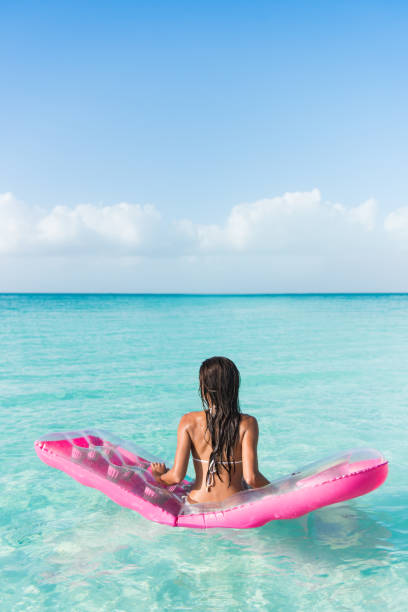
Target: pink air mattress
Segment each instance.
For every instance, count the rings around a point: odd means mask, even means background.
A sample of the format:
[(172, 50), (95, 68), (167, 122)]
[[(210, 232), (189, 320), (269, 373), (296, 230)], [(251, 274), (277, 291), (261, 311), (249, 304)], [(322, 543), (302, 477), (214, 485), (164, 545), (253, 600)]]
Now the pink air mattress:
[(88, 429), (84, 430), (51, 434), (35, 442), (35, 449), (40, 459), (47, 464), (63, 471), (82, 484), (99, 490), (118, 504), (136, 511), (150, 520), (172, 526), (196, 528), (251, 528), (260, 526), (272, 520), (296, 518), (321, 507), (363, 495), (377, 488), (385, 481), (388, 471), (388, 463), (379, 452), (371, 449), (354, 449), (309, 465), (260, 489), (249, 489), (238, 493), (219, 503), (186, 504), (185, 500), (192, 483), (186, 479), (178, 485), (166, 487), (156, 483), (149, 470), (151, 461), (161, 461), (106, 431)]

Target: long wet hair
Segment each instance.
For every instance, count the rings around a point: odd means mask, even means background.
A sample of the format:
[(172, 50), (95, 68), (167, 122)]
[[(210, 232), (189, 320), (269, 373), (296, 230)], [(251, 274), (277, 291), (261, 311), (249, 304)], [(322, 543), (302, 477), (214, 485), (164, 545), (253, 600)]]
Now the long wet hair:
[(235, 462), (233, 458), (234, 449), (238, 438), (240, 418), (239, 395), (240, 376), (237, 368), (233, 362), (228, 358), (216, 356), (205, 360), (201, 365), (199, 373), (200, 393), (206, 416), (207, 429), (211, 439), (212, 451), (209, 459), (206, 479), (207, 487), (211, 486), (215, 474), (222, 480), (220, 473), (221, 466), (228, 472), (229, 486), (231, 482), (231, 473), (235, 468)]

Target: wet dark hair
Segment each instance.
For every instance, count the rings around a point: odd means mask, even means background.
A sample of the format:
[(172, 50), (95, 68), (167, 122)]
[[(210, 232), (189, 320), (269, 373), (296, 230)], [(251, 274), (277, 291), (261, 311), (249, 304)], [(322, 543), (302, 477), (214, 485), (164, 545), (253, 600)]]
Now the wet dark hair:
[(233, 452), (239, 435), (240, 411), (238, 395), (239, 393), (240, 377), (238, 369), (230, 359), (224, 357), (216, 356), (204, 361), (201, 365), (199, 373), (200, 393), (206, 416), (207, 430), (210, 434), (212, 449), (209, 460), (206, 481), (208, 487), (212, 480), (211, 470), (222, 480), (220, 473), (221, 466), (228, 471), (229, 485), (231, 484), (231, 471), (236, 469), (233, 457)]

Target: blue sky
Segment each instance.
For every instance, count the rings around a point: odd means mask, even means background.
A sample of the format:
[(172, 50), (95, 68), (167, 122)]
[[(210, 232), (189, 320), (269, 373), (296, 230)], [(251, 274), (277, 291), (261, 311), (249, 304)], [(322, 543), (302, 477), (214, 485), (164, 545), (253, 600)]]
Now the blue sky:
[[(78, 205), (113, 206), (121, 202), (141, 205), (152, 204), (166, 225), (186, 218), (193, 224), (224, 227), (233, 208), (240, 204), (280, 197), (287, 192), (311, 193), (319, 188), (322, 199), (352, 209), (374, 198), (381, 224), (386, 216), (400, 210), (398, 234), (404, 237), (407, 200), (407, 47), (408, 5), (403, 2), (317, 2), (169, 2), (1, 2), (2, 34), (0, 38), (1, 102), (0, 193), (11, 192), (16, 201), (24, 201), (25, 217), (36, 207), (48, 212), (60, 204), (73, 211)], [(15, 288), (4, 268), (19, 264), (7, 246), (0, 269), (0, 290), (33, 289), (20, 273)], [(123, 274), (123, 290), (161, 290), (166, 273), (155, 272), (151, 287), (142, 286)], [(262, 265), (266, 275), (252, 290), (274, 290), (274, 281), (268, 274), (271, 254)], [(38, 290), (58, 288), (43, 281), (38, 270)], [(52, 250), (35, 256), (62, 258), (64, 253)], [(150, 257), (124, 249), (122, 257)], [(182, 257), (198, 257), (196, 250), (182, 250)], [(192, 282), (188, 280), (173, 289), (188, 290)], [(76, 288), (85, 291), (89, 279), (83, 278)], [(134, 260), (139, 276), (144, 262)], [(26, 223), (38, 224), (39, 214)], [(238, 279), (229, 289), (240, 290)], [(251, 285), (250, 272), (243, 291)], [(326, 288), (324, 274), (318, 287)], [(89, 288), (102, 291), (106, 285), (94, 286)]]

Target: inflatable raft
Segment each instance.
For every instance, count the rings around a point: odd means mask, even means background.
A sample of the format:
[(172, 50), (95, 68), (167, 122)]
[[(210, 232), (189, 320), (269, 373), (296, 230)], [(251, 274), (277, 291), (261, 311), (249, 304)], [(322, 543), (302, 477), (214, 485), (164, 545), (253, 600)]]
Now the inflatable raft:
[(220, 503), (186, 504), (185, 500), (192, 483), (187, 479), (177, 485), (167, 487), (156, 482), (149, 469), (152, 461), (161, 461), (128, 442), (124, 442), (109, 432), (93, 429), (77, 431), (53, 433), (35, 441), (35, 449), (40, 459), (47, 464), (63, 471), (82, 484), (99, 490), (118, 504), (136, 511), (149, 520), (172, 526), (195, 528), (248, 528), (259, 527), (272, 520), (296, 518), (319, 508), (366, 494), (380, 486), (387, 478), (388, 464), (380, 452), (370, 449), (354, 449), (308, 465), (259, 489), (250, 489), (239, 492)]

